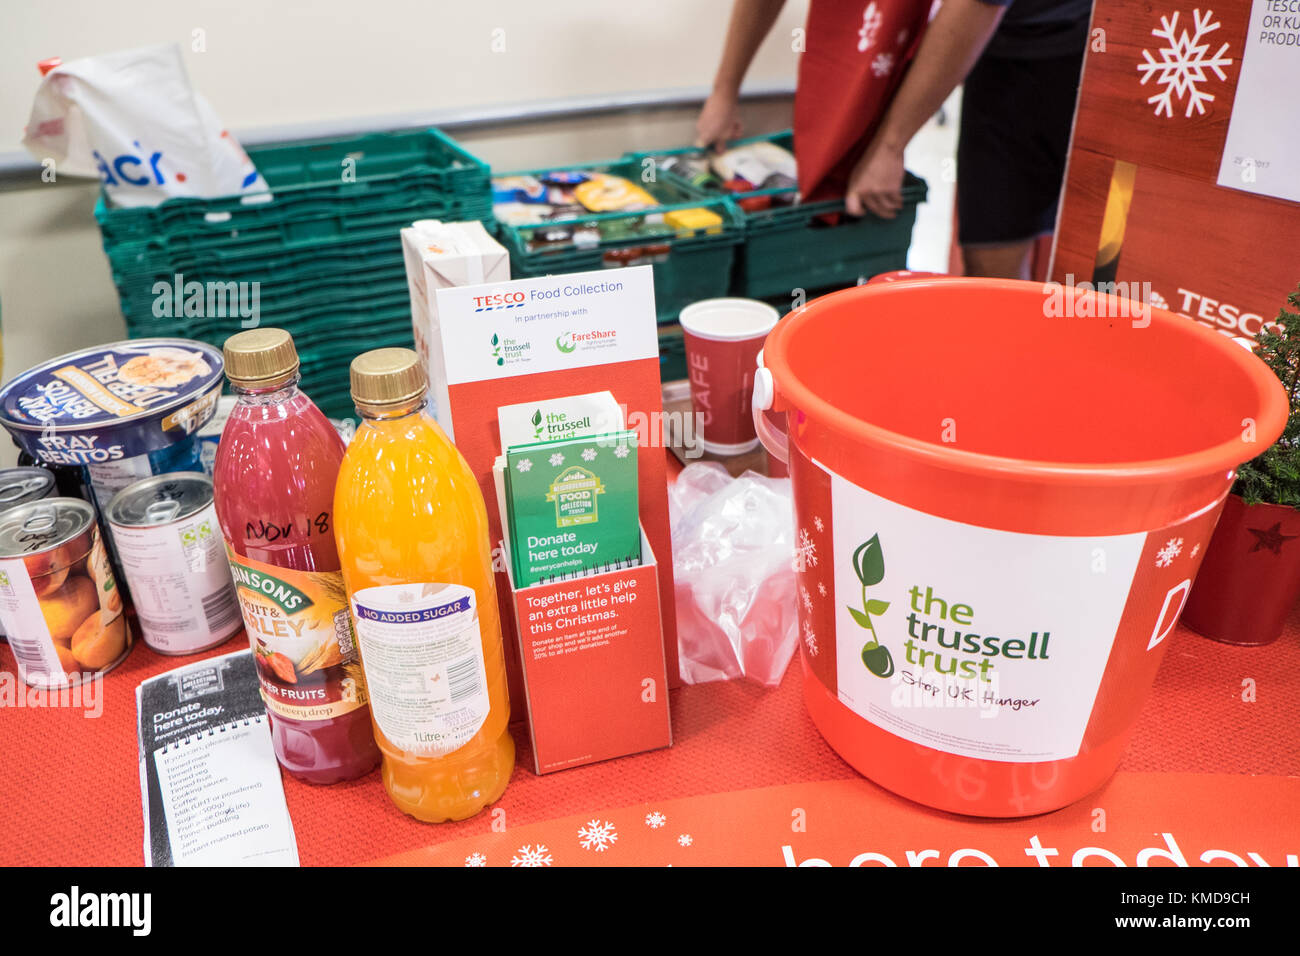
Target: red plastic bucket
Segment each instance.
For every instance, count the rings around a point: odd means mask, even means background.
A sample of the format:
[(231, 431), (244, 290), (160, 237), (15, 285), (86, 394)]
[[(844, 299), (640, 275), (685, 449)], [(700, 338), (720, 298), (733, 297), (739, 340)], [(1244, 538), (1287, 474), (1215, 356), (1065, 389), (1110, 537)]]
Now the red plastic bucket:
[(787, 452), (759, 411), (785, 413), (794, 490), (805, 699), (812, 718), (831, 746), (868, 778), (912, 800), (957, 813), (1004, 817), (1047, 812), (1082, 798), (1114, 773), (1164, 652), (1237, 467), (1280, 436), (1287, 414), (1287, 397), (1273, 374), (1252, 354), (1188, 319), (1114, 298), (1069, 290), (1063, 315), (1061, 287), (1027, 282), (947, 278), (863, 286), (821, 298), (781, 322), (766, 341), (755, 386), (756, 425), (773, 455)]

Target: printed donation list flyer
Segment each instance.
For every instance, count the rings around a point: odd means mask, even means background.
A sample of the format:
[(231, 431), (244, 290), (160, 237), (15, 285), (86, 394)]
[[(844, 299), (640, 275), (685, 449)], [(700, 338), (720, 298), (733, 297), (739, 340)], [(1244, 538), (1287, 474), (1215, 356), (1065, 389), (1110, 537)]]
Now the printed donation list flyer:
[(190, 664), (142, 682), (137, 688), (140, 775), (144, 818), (144, 853), (146, 866), (298, 865), (298, 855), (251, 649)]

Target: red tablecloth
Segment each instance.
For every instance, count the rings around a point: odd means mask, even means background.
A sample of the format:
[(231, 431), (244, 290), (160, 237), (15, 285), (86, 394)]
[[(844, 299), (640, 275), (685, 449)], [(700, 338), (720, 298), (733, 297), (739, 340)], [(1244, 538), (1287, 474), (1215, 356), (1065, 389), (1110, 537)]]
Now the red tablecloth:
[[(675, 747), (537, 778), (533, 773), (526, 736), (519, 734), (519, 765), (509, 788), (498, 804), (497, 825), (518, 826), (589, 811), (594, 812), (645, 802), (793, 783), (851, 778), (857, 775), (826, 746), (801, 707), (801, 675), (797, 660), (777, 690), (736, 682), (686, 687), (672, 694)], [(93, 720), (76, 710), (0, 707), (0, 805), (6, 825), (0, 864), (141, 865), (143, 832), (137, 758), (135, 687), (142, 680), (179, 664), (141, 646), (104, 681), (103, 715)], [(1283, 637), (1271, 647), (1247, 649), (1218, 645), (1181, 628), (1174, 637), (1121, 769), (1136, 771), (1300, 775), (1300, 614), (1293, 614)], [(393, 809), (375, 773), (355, 783), (319, 789), (285, 779), (286, 794), (303, 864), (353, 864), (488, 830), (494, 821), (487, 813), (462, 823), (433, 826), (417, 823)], [(14, 672), (14, 660), (7, 645), (0, 645), (0, 670)], [(211, 653), (225, 653), (242, 647), (242, 635)], [(1254, 681), (1254, 701), (1242, 700), (1247, 681)]]

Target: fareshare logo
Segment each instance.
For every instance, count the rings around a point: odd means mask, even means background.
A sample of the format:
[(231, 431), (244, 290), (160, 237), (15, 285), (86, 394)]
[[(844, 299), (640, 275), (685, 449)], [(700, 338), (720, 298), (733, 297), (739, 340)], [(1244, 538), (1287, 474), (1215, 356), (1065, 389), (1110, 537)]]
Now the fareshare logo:
[(611, 328), (575, 332), (567, 330), (555, 338), (555, 346), (560, 353), (567, 355), (579, 350), (586, 351), (594, 349), (603, 349), (616, 347), (618, 343), (618, 332)]
[(882, 551), (878, 533), (855, 549), (852, 561), (855, 573), (862, 587), (862, 610), (851, 606), (847, 608), (857, 624), (871, 634), (870, 640), (863, 646), (861, 655), (864, 666), (877, 677), (888, 678), (894, 673), (894, 663), (889, 649), (880, 642), (874, 629), (873, 616), (878, 616), (889, 610), (889, 602), (867, 597), (867, 588), (879, 584), (883, 579), (885, 571)]

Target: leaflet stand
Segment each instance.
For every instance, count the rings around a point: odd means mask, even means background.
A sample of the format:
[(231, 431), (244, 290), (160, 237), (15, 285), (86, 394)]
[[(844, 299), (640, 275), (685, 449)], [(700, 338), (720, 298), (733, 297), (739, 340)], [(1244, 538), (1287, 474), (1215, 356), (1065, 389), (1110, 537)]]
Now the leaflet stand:
[(656, 559), (643, 527), (641, 564), (517, 589), (507, 560), (507, 574), (519, 642), (525, 699), (537, 775), (667, 746), (672, 744)]

